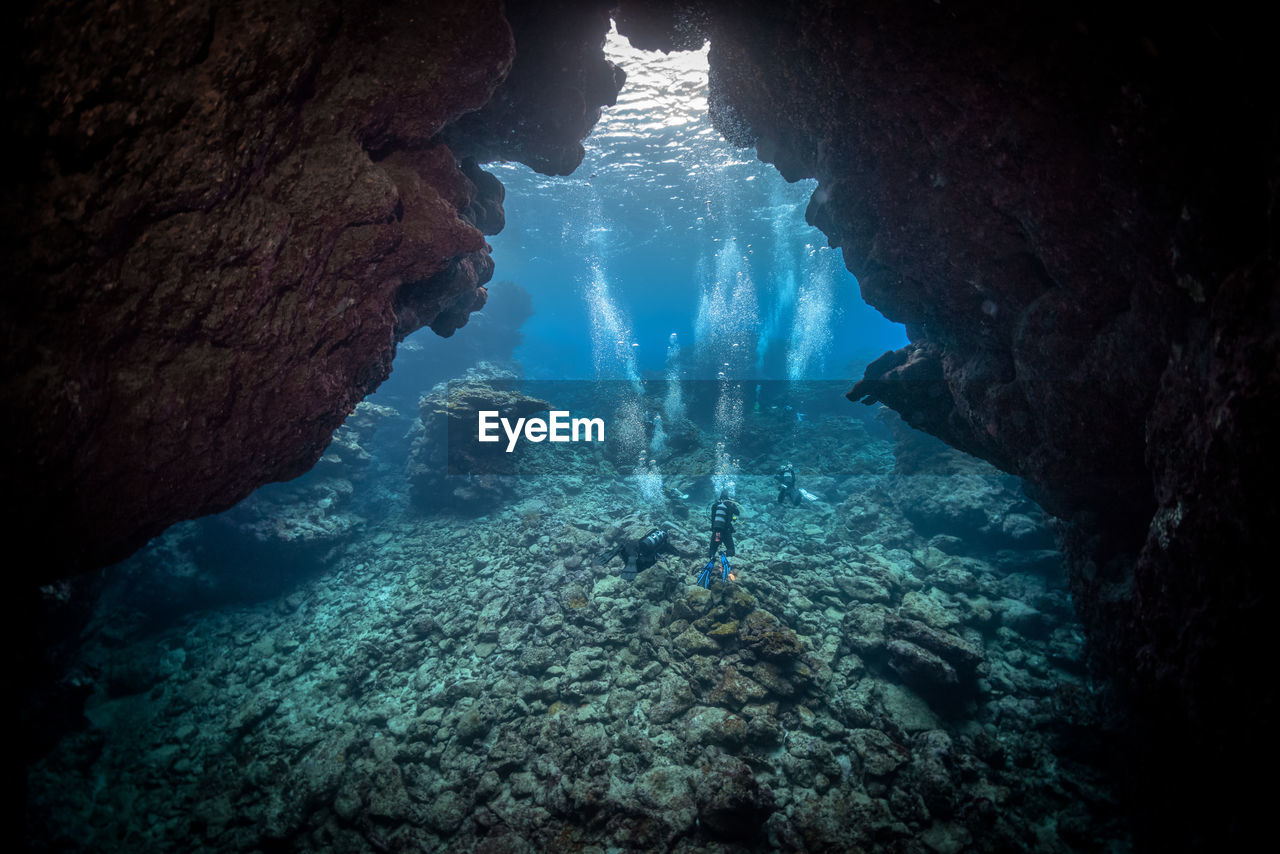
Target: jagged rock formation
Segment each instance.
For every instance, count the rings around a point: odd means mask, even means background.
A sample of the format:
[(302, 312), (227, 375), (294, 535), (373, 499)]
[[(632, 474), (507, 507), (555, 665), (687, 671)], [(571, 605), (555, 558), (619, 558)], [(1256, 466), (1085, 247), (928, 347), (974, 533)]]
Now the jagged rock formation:
[[(492, 266), (484, 236), (502, 228), (502, 187), (470, 158), (498, 151), (549, 171), (571, 170), (579, 143), (622, 80), (601, 52), (608, 16), (516, 3), (468, 0), (437, 4), (249, 1), (167, 7), (90, 2), (69, 15), (58, 3), (33, 3), (7, 24), (6, 110), (18, 131), (4, 207), (4, 265), (12, 280), (0, 310), (5, 358), (0, 435), (4, 493), (22, 499), (6, 522), (47, 544), (37, 570), (47, 578), (117, 560), (175, 521), (227, 508), (263, 483), (295, 477), (313, 465), (348, 412), (388, 375), (397, 339), (426, 324), (446, 336), (483, 303)], [(482, 112), (489, 135), (507, 135), (526, 148), (493, 147), (472, 126), (448, 132), (459, 119), (492, 101), (506, 110)], [(526, 63), (512, 73), (515, 55), (536, 55), (540, 45), (556, 67)]]
[(501, 280), (485, 286), (488, 296), (484, 309), (471, 315), (465, 330), (446, 339), (424, 333), (412, 336), (401, 343), (397, 351), (395, 371), (378, 389), (379, 399), (393, 401), (398, 408), (407, 412), (413, 409), (424, 388), (461, 375), (481, 361), (492, 361), (508, 367), (515, 364), (513, 354), (522, 341), (521, 327), (533, 313), (531, 294), (521, 286), (509, 280)]
[(477, 515), (494, 509), (514, 493), (516, 476), (529, 443), (521, 443), (511, 450), (501, 428), (494, 427), (499, 440), (487, 445), (477, 442), (478, 413), (483, 410), (497, 412), (512, 423), (551, 410), (551, 403), (524, 394), (514, 387), (515, 375), (483, 362), (454, 383), (441, 383), (421, 399), (406, 471), (412, 502), (421, 511), (450, 510)]
[[(1261, 536), (1280, 516), (1274, 485), (1279, 470), (1268, 444), (1280, 406), (1280, 305), (1276, 261), (1277, 114), (1257, 19), (1228, 5), (1175, 13), (1149, 5), (1036, 7), (990, 2), (872, 3), (737, 3), (685, 15), (678, 4), (626, 4), (628, 24), (643, 44), (666, 48), (689, 42), (689, 27), (711, 39), (712, 116), (726, 137), (755, 147), (788, 178), (818, 178), (807, 217), (842, 248), (868, 302), (907, 326), (913, 344), (872, 364), (850, 398), (886, 402), (912, 424), (1028, 480), (1044, 506), (1069, 520), (1073, 592), (1097, 658), (1138, 708), (1156, 744), (1177, 736), (1208, 777), (1228, 779), (1249, 735), (1275, 716), (1275, 688), (1258, 677), (1258, 650), (1270, 645), (1263, 610), (1277, 584), (1250, 556), (1266, 552)], [(1247, 783), (1221, 796), (1228, 833), (1251, 812)]]
[(585, 153), (580, 143), (600, 118), (602, 105), (613, 105), (625, 79), (625, 72), (603, 57), (603, 36), (610, 28), (609, 0), (529, 0), (505, 4), (505, 12), (516, 34), (516, 57), (510, 76), (485, 107), (462, 117), (445, 131), (444, 138), (455, 149), (465, 151), (483, 161), (502, 159), (523, 162), (546, 175), (569, 175), (580, 165)]

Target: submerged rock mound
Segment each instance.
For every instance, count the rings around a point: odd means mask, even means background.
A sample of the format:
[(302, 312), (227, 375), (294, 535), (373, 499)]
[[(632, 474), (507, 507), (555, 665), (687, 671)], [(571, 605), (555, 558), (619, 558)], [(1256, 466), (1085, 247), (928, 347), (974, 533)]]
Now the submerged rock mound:
[(508, 450), (505, 436), (488, 445), (476, 442), (479, 411), (495, 411), (512, 422), (550, 410), (551, 403), (527, 396), (513, 387), (516, 374), (482, 363), (455, 382), (440, 384), (419, 400), (419, 420), (415, 423), (407, 470), (410, 495), (418, 511), (448, 511), (477, 515), (495, 509), (514, 494), (522, 460), (529, 443), (518, 444), (514, 450)]

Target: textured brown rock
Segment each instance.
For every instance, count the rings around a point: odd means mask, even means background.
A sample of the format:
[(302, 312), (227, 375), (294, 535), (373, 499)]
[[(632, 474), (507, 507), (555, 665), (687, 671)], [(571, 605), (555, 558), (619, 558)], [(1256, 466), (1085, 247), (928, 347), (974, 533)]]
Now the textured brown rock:
[[(1066, 22), (1044, 21), (997, 10), (1001, 4), (818, 4), (771, 15), (767, 27), (753, 26), (745, 15), (712, 26), (712, 113), (722, 131), (756, 148), (788, 177), (816, 176), (820, 183), (807, 214), (842, 249), (869, 302), (907, 325), (915, 344), (875, 364), (854, 394), (884, 400), (918, 426), (1043, 486), (1061, 507), (1118, 494), (1129, 501), (1146, 493), (1140, 425), (1165, 359), (1172, 316), (1186, 294), (1160, 293), (1177, 207), (1151, 207), (1132, 178), (1133, 156), (1105, 127), (1081, 120), (1082, 101), (1105, 98), (1095, 109), (1116, 111), (1127, 123), (1146, 119), (1087, 64), (1089, 46)], [(1097, 418), (1079, 412), (1083, 395), (1108, 414)], [(791, 44), (805, 44), (795, 63), (777, 62)]]
[[(226, 508), (263, 483), (294, 477), (312, 465), (345, 415), (388, 374), (397, 339), (425, 324), (447, 336), (483, 303), (492, 265), (483, 235), (502, 228), (502, 186), (476, 166), (465, 135), (446, 147), (441, 134), (464, 115), (488, 103), (516, 56), (512, 29), (499, 2), (460, 0), (433, 4), (250, 0), (232, 4), (83, 4), (74, 16), (55, 4), (35, 4), (5, 30), (15, 34), (5, 105), (18, 131), (6, 197), (4, 262), (11, 279), (0, 313), (5, 353), (0, 469), (4, 491), (21, 502), (8, 524), (47, 543), (36, 572), (47, 578), (119, 559), (174, 521)], [(513, 141), (502, 153), (543, 165), (544, 152), (572, 150), (622, 82), (600, 52), (607, 21), (597, 13), (578, 17), (554, 49), (577, 43), (574, 63), (555, 72), (588, 80), (590, 92), (574, 100), (526, 102), (540, 91), (537, 67), (499, 99), (511, 109), (487, 124)], [(503, 127), (503, 120), (535, 115), (536, 127)], [(513, 15), (534, 26), (535, 16), (508, 3)], [(551, 26), (569, 27), (565, 12)]]

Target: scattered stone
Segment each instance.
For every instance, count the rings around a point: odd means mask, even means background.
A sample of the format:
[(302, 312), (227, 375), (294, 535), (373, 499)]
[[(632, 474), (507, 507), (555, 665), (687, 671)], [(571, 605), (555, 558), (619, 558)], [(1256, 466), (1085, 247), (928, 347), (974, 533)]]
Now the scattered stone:
[(804, 652), (804, 648), (793, 630), (782, 624), (776, 617), (764, 610), (756, 610), (747, 615), (742, 621), (738, 631), (741, 643), (764, 658), (775, 660), (786, 660), (796, 658)]
[[(883, 486), (845, 483), (878, 531), (847, 536), (844, 524), (825, 518), (823, 538), (791, 549), (792, 521), (784, 513), (757, 515), (740, 540), (739, 582), (697, 588), (682, 562), (697, 565), (702, 533), (669, 525), (679, 549), (630, 583), (580, 555), (599, 553), (607, 523), (638, 536), (662, 521), (628, 510), (581, 518), (594, 501), (633, 503), (629, 485), (582, 489), (572, 505), (549, 479), (537, 501), (496, 509), (484, 524), (388, 519), (335, 576), (307, 582), (282, 603), (199, 614), (177, 632), (133, 638), (126, 632), (86, 645), (86, 669), (131, 690), (114, 698), (102, 691), (88, 704), (97, 742), (64, 738), (28, 778), (49, 812), (65, 818), (67, 838), (103, 841), (97, 826), (119, 831), (125, 815), (161, 815), (165, 799), (129, 785), (95, 795), (83, 769), (124, 780), (123, 762), (163, 778), (212, 849), (251, 849), (264, 838), (305, 840), (322, 827), (331, 849), (513, 851), (739, 845), (797, 850), (951, 850), (990, 838), (1014, 848), (1062, 815), (1061, 792), (1091, 792), (1079, 759), (1054, 761), (1054, 716), (1096, 727), (1065, 588), (948, 533), (923, 538), (905, 522)], [(159, 821), (128, 831), (157, 851), (178, 845)], [(1122, 838), (1108, 812), (1084, 798), (1079, 809), (1110, 839)], [(1078, 816), (1050, 841), (1086, 839)]]
[(874, 729), (854, 729), (849, 736), (868, 774), (883, 776), (890, 774), (909, 759), (910, 751), (905, 747), (894, 742), (881, 731)]
[(904, 640), (891, 640), (888, 644), (888, 664), (907, 684), (929, 688), (950, 688), (960, 683), (960, 677), (953, 667), (928, 650)]
[(682, 650), (687, 654), (700, 654), (718, 651), (718, 644), (692, 627), (689, 627), (676, 637), (674, 642), (677, 648)]
[(452, 835), (459, 827), (469, 811), (469, 805), (464, 797), (453, 791), (445, 791), (435, 798), (426, 808), (424, 816), (429, 826), (444, 835)]
[(1053, 626), (1052, 621), (1039, 611), (1023, 602), (1014, 599), (1004, 598), (994, 604), (994, 608), (998, 614), (1002, 625), (1028, 638), (1041, 639), (1047, 637)]
[(883, 607), (876, 605), (855, 605), (847, 612), (842, 625), (842, 635), (847, 647), (861, 655), (873, 655), (883, 650), (885, 642), (885, 626), (886, 612)]
[(908, 592), (903, 597), (899, 612), (901, 616), (922, 622), (936, 629), (945, 630), (959, 624), (959, 619), (941, 590), (933, 589), (927, 595), (917, 591)]
[(937, 854), (958, 854), (969, 846), (972, 841), (972, 835), (963, 825), (947, 822), (932, 824), (921, 833), (919, 838), (929, 849)]
[(693, 797), (692, 785), (695, 774), (694, 770), (681, 766), (662, 765), (651, 768), (637, 778), (633, 790), (636, 803), (654, 820), (669, 827), (668, 839), (688, 831), (698, 818), (697, 805)]
[(967, 676), (972, 676), (981, 664), (983, 660), (982, 652), (972, 644), (950, 632), (940, 630), (915, 620), (891, 617), (886, 619), (885, 628), (888, 634), (897, 639), (925, 649), (934, 654)]
[(747, 840), (758, 835), (763, 825), (776, 808), (775, 798), (770, 788), (756, 780), (750, 768), (744, 763), (722, 755), (701, 774), (696, 786), (699, 820), (713, 833), (726, 839)]
[(922, 698), (907, 688), (893, 683), (879, 683), (878, 692), (886, 716), (898, 727), (907, 732), (912, 732), (936, 729), (940, 726), (939, 719)]

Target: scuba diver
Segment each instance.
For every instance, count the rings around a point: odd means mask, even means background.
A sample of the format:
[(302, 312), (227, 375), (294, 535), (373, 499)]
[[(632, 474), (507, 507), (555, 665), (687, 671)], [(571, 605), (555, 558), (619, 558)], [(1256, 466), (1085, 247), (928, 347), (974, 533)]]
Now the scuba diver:
[(722, 581), (730, 581), (731, 569), (727, 558), (735, 555), (733, 536), (734, 530), (734, 523), (741, 512), (741, 506), (732, 498), (731, 487), (722, 489), (717, 500), (710, 505), (711, 534), (708, 562), (702, 569), (697, 582), (702, 586), (709, 588), (716, 557), (722, 545), (725, 551), (720, 557), (722, 568)]
[(789, 462), (779, 467), (776, 477), (779, 483), (779, 489), (776, 502), (781, 505), (785, 499), (789, 499), (793, 506), (800, 506), (802, 502), (801, 490), (797, 487), (794, 466)]
[(631, 542), (624, 542), (599, 555), (596, 560), (597, 565), (604, 565), (620, 554), (625, 561), (620, 575), (624, 581), (633, 581), (639, 571), (649, 568), (656, 563), (662, 553), (674, 553), (676, 549), (671, 545), (666, 529), (655, 528), (638, 540)]
[(662, 490), (668, 500), (687, 500), (690, 496), (672, 485), (664, 483)]

